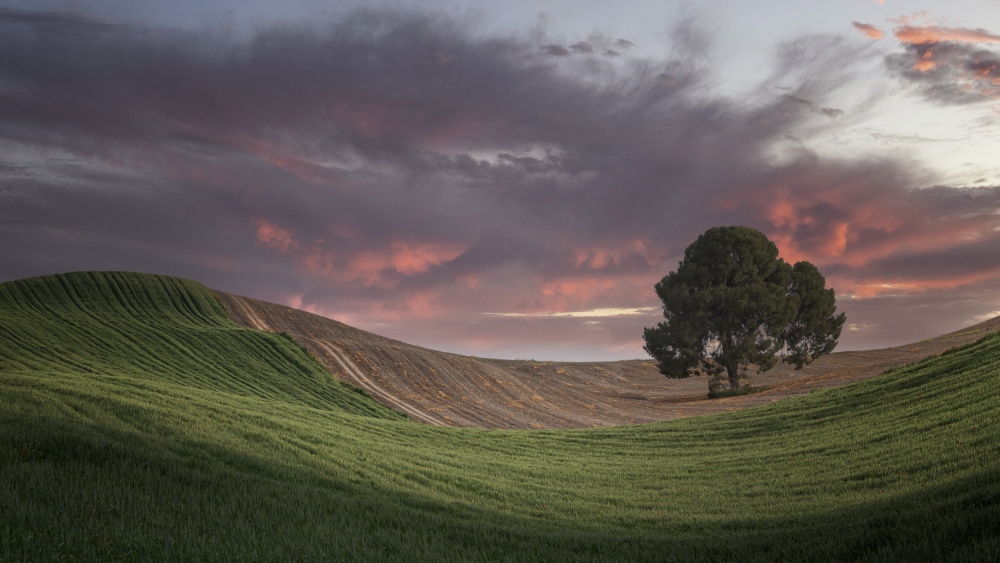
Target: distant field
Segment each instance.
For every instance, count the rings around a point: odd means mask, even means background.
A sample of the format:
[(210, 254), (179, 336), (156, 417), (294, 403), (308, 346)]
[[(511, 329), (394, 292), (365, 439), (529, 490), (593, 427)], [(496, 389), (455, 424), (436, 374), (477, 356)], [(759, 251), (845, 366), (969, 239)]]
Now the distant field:
[(843, 560), (984, 561), (1000, 559), (1000, 341), (996, 335), (872, 379), (742, 411), (635, 426), (574, 430), (489, 430), (416, 424), (339, 381), (288, 337), (238, 327), (211, 293), (197, 283), (172, 278), (120, 273), (84, 273), (0, 283), (0, 504), (0, 560), (321, 560), (770, 561)]
[(451, 426), (504, 429), (562, 429), (639, 424), (745, 408), (873, 377), (889, 368), (901, 366), (975, 340), (1000, 328), (1000, 317), (929, 341), (883, 349), (834, 353), (821, 357), (801, 371), (781, 362), (771, 371), (752, 376), (754, 385), (764, 392), (722, 399), (708, 399), (708, 376), (674, 379), (662, 376), (651, 359), (610, 362), (552, 362), (479, 358), (436, 351), (385, 338), (315, 314), (259, 300), (214, 291), (237, 323), (249, 328), (289, 334), (311, 351), (336, 377), (365, 389), (377, 400), (424, 423)]

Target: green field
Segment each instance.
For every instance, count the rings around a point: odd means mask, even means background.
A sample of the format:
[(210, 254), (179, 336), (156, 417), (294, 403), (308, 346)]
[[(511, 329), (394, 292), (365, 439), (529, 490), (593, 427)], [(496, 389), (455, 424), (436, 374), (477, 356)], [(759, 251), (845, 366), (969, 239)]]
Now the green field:
[(564, 431), (504, 431), (429, 427), (408, 420), (334, 378), (290, 338), (239, 328), (203, 285), (175, 278), (125, 273), (79, 273), (0, 283), (0, 560), (336, 560), (751, 561), (866, 560), (987, 561), (1000, 559), (1000, 337), (995, 336), (873, 379), (754, 409), (640, 426)]

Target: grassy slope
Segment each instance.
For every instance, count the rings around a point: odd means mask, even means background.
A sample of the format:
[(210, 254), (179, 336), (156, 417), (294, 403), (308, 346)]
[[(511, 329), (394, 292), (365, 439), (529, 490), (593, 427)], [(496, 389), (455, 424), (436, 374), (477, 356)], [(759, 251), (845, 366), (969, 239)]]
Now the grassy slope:
[(75, 274), (0, 284), (0, 482), (0, 560), (79, 558), (248, 559), (665, 560), (984, 559), (1000, 557), (1000, 336), (874, 379), (746, 411), (639, 426), (567, 431), (499, 431), (428, 427), (406, 421), (330, 378), (294, 344), (278, 336), (237, 328), (203, 286), (182, 280), (131, 274)]

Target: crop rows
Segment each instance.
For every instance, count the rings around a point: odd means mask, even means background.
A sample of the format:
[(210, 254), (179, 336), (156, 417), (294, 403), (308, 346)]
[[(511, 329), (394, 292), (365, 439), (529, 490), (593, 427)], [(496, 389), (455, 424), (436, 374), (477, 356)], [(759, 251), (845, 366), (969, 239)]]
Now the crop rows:
[(5, 344), (0, 350), (0, 364), (6, 372), (85, 375), (92, 381), (113, 379), (124, 385), (136, 385), (140, 382), (177, 385), (208, 391), (291, 401), (319, 409), (336, 408), (351, 412), (399, 419), (398, 415), (387, 408), (376, 406), (331, 376), (290, 338), (242, 329), (233, 323), (220, 303), (199, 284), (183, 279), (116, 272), (84, 272), (66, 275), (48, 276), (0, 284), (0, 336)]
[(191, 281), (130, 274), (80, 274), (0, 284), (0, 477), (0, 560), (107, 559), (212, 560), (683, 560), (983, 560), (1000, 555), (1000, 337), (992, 337), (870, 380), (738, 412), (636, 426), (577, 430), (510, 431), (435, 427), (408, 421), (336, 381), (288, 338), (235, 327), (209, 292)]

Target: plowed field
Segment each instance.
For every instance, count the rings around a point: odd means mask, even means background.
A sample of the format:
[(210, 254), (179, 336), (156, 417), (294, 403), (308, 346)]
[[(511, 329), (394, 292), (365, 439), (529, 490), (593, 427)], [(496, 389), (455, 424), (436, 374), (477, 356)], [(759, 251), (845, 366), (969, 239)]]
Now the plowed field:
[(707, 399), (707, 376), (676, 380), (661, 376), (652, 360), (608, 362), (546, 362), (488, 359), (444, 353), (385, 338), (318, 315), (267, 302), (214, 291), (238, 324), (259, 330), (288, 333), (315, 355), (336, 377), (366, 390), (377, 400), (426, 424), (467, 427), (524, 429), (537, 428), (555, 429), (626, 425), (721, 412), (765, 404), (788, 397), (809, 393), (813, 389), (835, 386), (876, 376), (890, 367), (908, 364), (979, 338), (1000, 328), (1000, 317), (943, 336), (908, 345), (882, 349), (829, 354), (799, 371), (780, 363), (774, 369), (753, 377), (754, 386), (768, 389), (745, 396), (715, 399)]

